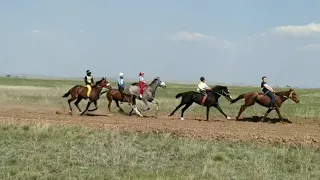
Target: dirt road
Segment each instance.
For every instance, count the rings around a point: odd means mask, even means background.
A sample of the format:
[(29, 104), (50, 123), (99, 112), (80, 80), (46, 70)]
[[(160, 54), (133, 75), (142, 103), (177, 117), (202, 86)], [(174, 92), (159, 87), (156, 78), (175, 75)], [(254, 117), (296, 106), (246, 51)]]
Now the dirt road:
[(151, 117), (146, 117), (142, 118), (135, 116), (127, 116), (118, 112), (108, 113), (95, 112), (96, 115), (84, 116), (75, 115), (71, 116), (53, 109), (34, 109), (23, 107), (13, 108), (11, 107), (0, 110), (0, 121), (32, 122), (37, 121), (53, 124), (67, 124), (87, 126), (93, 128), (112, 130), (119, 130), (139, 132), (167, 133), (178, 136), (183, 137), (234, 142), (241, 141), (272, 144), (275, 143), (283, 143), (293, 145), (303, 145), (320, 147), (320, 120), (316, 119), (291, 119), (292, 123), (268, 123), (252, 122), (254, 119), (248, 119), (245, 121), (238, 121), (215, 118), (208, 121), (200, 121), (196, 119), (200, 117), (189, 117), (182, 121), (177, 116), (169, 117), (165, 114), (159, 114), (157, 118)]

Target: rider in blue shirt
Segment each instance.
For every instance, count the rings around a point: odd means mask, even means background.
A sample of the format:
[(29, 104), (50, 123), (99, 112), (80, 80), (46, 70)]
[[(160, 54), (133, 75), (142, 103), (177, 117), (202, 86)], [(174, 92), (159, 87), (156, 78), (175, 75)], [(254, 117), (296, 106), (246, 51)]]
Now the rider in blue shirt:
[(121, 72), (119, 74), (119, 77), (117, 81), (118, 89), (122, 94), (123, 92), (123, 91), (126, 86), (124, 82), (123, 76), (125, 75)]

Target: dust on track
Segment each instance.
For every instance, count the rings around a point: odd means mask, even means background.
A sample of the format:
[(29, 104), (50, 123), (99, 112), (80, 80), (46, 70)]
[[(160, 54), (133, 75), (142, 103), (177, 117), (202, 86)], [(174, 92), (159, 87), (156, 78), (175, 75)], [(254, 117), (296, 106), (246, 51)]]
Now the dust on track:
[[(17, 108), (7, 108), (0, 110), (0, 121), (11, 121), (24, 123), (39, 121), (44, 123), (55, 124), (80, 125), (91, 128), (109, 130), (154, 133), (167, 133), (175, 136), (200, 139), (209, 140), (213, 140), (231, 142), (252, 142), (266, 144), (281, 144), (320, 147), (320, 120), (316, 119), (290, 119), (293, 123), (271, 123), (249, 122), (255, 120), (249, 119), (245, 121), (240, 121), (228, 120), (220, 118), (215, 118), (208, 121), (202, 121), (196, 120), (204, 118), (201, 116), (188, 117), (183, 121), (179, 120), (178, 116), (170, 117), (163, 113), (159, 114), (157, 118), (149, 117), (126, 116), (118, 112), (108, 113), (101, 113), (99, 110), (90, 116), (83, 116), (75, 115), (71, 116), (65, 113), (60, 113), (54, 109), (33, 109), (29, 107), (19, 107)], [(271, 119), (270, 121), (275, 121)]]

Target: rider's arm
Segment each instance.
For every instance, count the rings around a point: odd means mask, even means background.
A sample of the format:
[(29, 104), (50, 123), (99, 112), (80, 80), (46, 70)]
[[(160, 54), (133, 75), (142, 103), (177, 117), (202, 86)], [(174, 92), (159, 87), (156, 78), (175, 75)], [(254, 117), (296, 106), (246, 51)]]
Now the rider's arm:
[(268, 84), (264, 84), (264, 87), (271, 91), (272, 92), (276, 92), (272, 89), (274, 88), (271, 88)]
[(211, 89), (208, 85), (204, 84), (204, 89), (208, 90), (212, 90)]
[(91, 84), (94, 84), (94, 80), (92, 76), (91, 79), (92, 77), (91, 82)]
[(87, 80), (87, 76), (85, 76), (84, 79), (85, 83), (88, 84), (89, 84)]
[(140, 82), (144, 82), (144, 80), (142, 76), (139, 76), (139, 80)]

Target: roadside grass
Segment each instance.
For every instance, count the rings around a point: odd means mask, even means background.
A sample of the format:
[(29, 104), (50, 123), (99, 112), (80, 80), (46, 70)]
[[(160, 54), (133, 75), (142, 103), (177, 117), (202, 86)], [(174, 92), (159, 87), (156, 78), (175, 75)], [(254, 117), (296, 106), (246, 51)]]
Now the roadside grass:
[(95, 130), (85, 127), (53, 125), (38, 122), (25, 124), (16, 124), (8, 121), (0, 123), (0, 179), (11, 179), (184, 179), (261, 179), (269, 180), (280, 179), (286, 180), (303, 179), (318, 179), (320, 175), (320, 149), (314, 149), (306, 147), (291, 147), (282, 145), (276, 146), (260, 145), (252, 143), (223, 143), (174, 137), (169, 134), (161, 134), (118, 132), (109, 132), (102, 130)]

